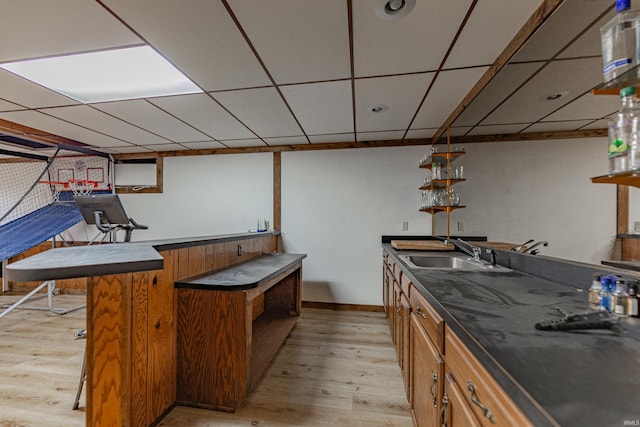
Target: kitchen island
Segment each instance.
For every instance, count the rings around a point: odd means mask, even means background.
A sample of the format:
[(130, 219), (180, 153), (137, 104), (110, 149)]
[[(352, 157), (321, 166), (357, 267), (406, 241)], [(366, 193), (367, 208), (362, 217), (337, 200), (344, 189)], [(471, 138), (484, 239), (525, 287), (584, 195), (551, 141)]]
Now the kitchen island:
[[(397, 283), (398, 292), (384, 295), (397, 345), (402, 346), (402, 318), (411, 317), (407, 328), (410, 338), (404, 340), (405, 368), (419, 379), (429, 375), (421, 374), (420, 367), (411, 364), (424, 355), (416, 353), (424, 347), (417, 338), (420, 331), (414, 319), (434, 318), (440, 329), (430, 333), (427, 326), (428, 346), (432, 346), (436, 359), (442, 359), (442, 366), (434, 369), (439, 396), (447, 395), (448, 407), (440, 401), (433, 403), (446, 414), (451, 411), (456, 389), (461, 393), (462, 407), (470, 417), (467, 425), (505, 425), (564, 426), (601, 426), (634, 425), (640, 421), (640, 409), (637, 404), (640, 391), (640, 318), (622, 319), (623, 333), (603, 329), (567, 332), (538, 330), (533, 326), (540, 321), (563, 318), (563, 313), (577, 314), (587, 311), (587, 292), (593, 272), (607, 272), (633, 278), (633, 272), (496, 250), (498, 262), (510, 268), (501, 270), (421, 268), (409, 265), (403, 255), (467, 256), (458, 252), (446, 254), (396, 250), (388, 243), (383, 243), (386, 270), (391, 272), (384, 281)], [(414, 399), (414, 419), (424, 420), (417, 391), (412, 392), (416, 381), (410, 381), (409, 399)], [(474, 369), (483, 371), (478, 380), (471, 381)], [(419, 297), (426, 301), (422, 307), (412, 303)], [(457, 388), (451, 389), (449, 382), (457, 384)], [(456, 424), (461, 425), (459, 410)]]
[[(6, 271), (9, 280), (24, 281), (87, 277), (86, 406), (86, 425), (148, 426), (156, 423), (177, 403), (205, 406), (202, 401), (191, 401), (191, 396), (181, 392), (190, 384), (180, 377), (198, 368), (210, 373), (209, 382), (200, 382), (194, 391), (209, 398), (220, 390), (212, 390), (213, 385), (226, 387), (233, 392), (224, 394), (222, 403), (214, 399), (205, 400), (206, 406), (231, 410), (246, 396), (268, 362), (269, 356), (284, 339), (299, 317), (301, 265), (304, 255), (271, 255), (277, 248), (277, 232), (245, 233), (54, 249), (8, 265)], [(236, 349), (242, 349), (246, 361), (244, 365), (237, 361), (229, 368), (207, 359), (200, 360), (212, 364), (197, 367), (196, 361), (183, 359), (197, 347), (198, 339), (224, 341)], [(224, 283), (225, 290), (213, 287), (209, 291), (196, 284), (191, 290), (190, 283), (206, 275), (223, 276), (226, 269), (245, 272), (237, 283), (227, 276), (217, 284)], [(234, 304), (201, 305), (199, 313), (191, 309), (208, 298), (226, 298)], [(252, 262), (261, 273), (250, 276)], [(278, 333), (271, 334), (273, 324)]]

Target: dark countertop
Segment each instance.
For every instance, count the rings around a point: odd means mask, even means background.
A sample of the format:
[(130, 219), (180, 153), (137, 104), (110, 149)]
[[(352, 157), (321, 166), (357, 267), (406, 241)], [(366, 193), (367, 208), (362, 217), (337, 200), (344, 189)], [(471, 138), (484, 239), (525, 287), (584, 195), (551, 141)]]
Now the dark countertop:
[(257, 287), (261, 283), (269, 280), (282, 271), (298, 263), (306, 258), (306, 254), (293, 254), (277, 253), (275, 254), (266, 254), (246, 261), (242, 263), (211, 274), (207, 274), (175, 282), (175, 288), (182, 288), (210, 290), (244, 290)]
[(626, 269), (640, 272), (640, 261), (622, 261), (608, 260), (604, 260), (600, 262), (604, 265), (610, 266), (622, 269)]
[[(430, 270), (411, 268), (396, 256), (415, 252), (397, 251), (388, 244), (382, 245), (444, 319), (447, 324), (461, 339), (536, 426), (555, 425), (554, 420), (561, 426), (622, 426), (625, 420), (640, 420), (640, 342), (636, 339), (640, 334), (640, 319), (630, 318), (622, 320), (627, 332), (620, 334), (607, 330), (563, 332), (540, 331), (533, 328), (536, 322), (562, 318), (556, 307), (572, 314), (587, 311), (587, 291), (590, 283), (579, 286), (554, 281), (516, 270), (508, 272)], [(621, 272), (603, 267), (600, 271)], [(559, 265), (556, 274), (567, 266)], [(532, 397), (542, 408), (532, 402)], [(579, 268), (572, 263), (571, 268)]]
[(242, 233), (206, 236), (166, 239), (138, 242), (55, 248), (18, 261), (7, 265), (5, 271), (7, 280), (19, 282), (49, 280), (106, 275), (159, 269), (163, 269), (163, 257), (157, 251), (176, 249), (212, 243), (253, 238), (257, 235), (276, 235), (280, 232), (262, 232), (260, 233)]

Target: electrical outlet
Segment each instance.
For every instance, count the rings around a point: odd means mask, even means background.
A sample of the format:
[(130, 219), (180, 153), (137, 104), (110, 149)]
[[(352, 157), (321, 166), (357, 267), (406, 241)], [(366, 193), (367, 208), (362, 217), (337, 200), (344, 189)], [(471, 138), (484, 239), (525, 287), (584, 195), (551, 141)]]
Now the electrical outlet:
[(238, 256), (242, 256), (243, 252), (243, 250), (242, 245), (238, 244), (237, 249), (237, 254)]
[(408, 231), (409, 227), (409, 223), (408, 221), (404, 221), (402, 224), (402, 231)]
[(457, 224), (457, 231), (464, 231), (464, 222), (462, 221), (458, 221)]

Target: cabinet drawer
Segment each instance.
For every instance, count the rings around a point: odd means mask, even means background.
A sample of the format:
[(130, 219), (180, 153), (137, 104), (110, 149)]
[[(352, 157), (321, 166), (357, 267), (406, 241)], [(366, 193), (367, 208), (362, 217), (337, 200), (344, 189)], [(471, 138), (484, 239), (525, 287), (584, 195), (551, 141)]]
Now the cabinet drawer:
[(444, 321), (440, 316), (426, 300), (415, 287), (411, 286), (409, 294), (412, 312), (414, 312), (417, 318), (440, 353), (444, 355)]
[(445, 336), (446, 344), (445, 364), (459, 387), (465, 400), (477, 418), (483, 426), (499, 427), (526, 426), (533, 427), (530, 422), (508, 396), (467, 348), (451, 330), (447, 329)]
[(397, 282), (400, 283), (401, 281), (401, 270), (400, 266), (394, 263), (393, 264), (393, 274)]

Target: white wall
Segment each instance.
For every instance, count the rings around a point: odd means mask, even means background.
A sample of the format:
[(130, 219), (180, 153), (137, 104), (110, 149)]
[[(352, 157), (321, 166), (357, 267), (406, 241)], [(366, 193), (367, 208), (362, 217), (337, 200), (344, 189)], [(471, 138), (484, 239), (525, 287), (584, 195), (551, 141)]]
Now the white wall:
[[(410, 220), (409, 234), (430, 234), (430, 215), (417, 212), (419, 197), (418, 187), (424, 174), (416, 165), (426, 147), (407, 147), (335, 151), (283, 153), (282, 172), (283, 237), (286, 250), (310, 254), (304, 264), (304, 300), (365, 304), (380, 304), (380, 234), (401, 234), (401, 221)], [(589, 178), (606, 172), (606, 139), (582, 139), (578, 140), (472, 144), (466, 146), (467, 154), (458, 160), (464, 167), (467, 181), (455, 187), (467, 208), (452, 212), (452, 234), (456, 234), (456, 221), (463, 221), (465, 230), (461, 235), (486, 235), (491, 241), (523, 242), (531, 238), (550, 241), (549, 246), (542, 249), (542, 254), (593, 263), (611, 258), (615, 231), (615, 185), (591, 184)], [(436, 215), (436, 233), (446, 233), (445, 214)]]
[[(286, 251), (308, 253), (303, 265), (303, 300), (360, 304), (381, 304), (380, 274), (381, 234), (431, 234), (431, 215), (418, 212), (420, 184), (426, 172), (416, 166), (427, 147), (396, 147), (327, 151), (283, 152), (282, 157), (282, 216), (283, 242)], [(464, 165), (466, 182), (455, 187), (467, 208), (452, 213), (452, 232), (456, 233), (456, 222), (463, 221), (466, 235), (486, 235), (490, 240), (520, 243), (531, 238), (551, 242), (541, 254), (595, 263), (611, 257), (615, 227), (615, 185), (591, 184), (589, 177), (606, 173), (606, 138), (596, 139), (470, 144), (466, 146), (467, 154), (456, 161)], [(164, 194), (123, 195), (122, 200), (129, 215), (150, 226), (150, 230), (133, 233), (135, 240), (241, 232), (254, 228), (258, 218), (272, 220), (272, 153), (164, 158)], [(437, 214), (437, 233), (445, 233), (444, 214)], [(409, 231), (401, 231), (403, 221), (409, 221)]]
[(615, 184), (591, 184), (590, 177), (607, 173), (606, 139), (602, 138), (584, 139), (492, 143), (466, 145), (467, 154), (456, 161), (464, 165), (467, 181), (455, 188), (460, 192), (462, 201), (468, 208), (454, 212), (452, 229), (458, 221), (463, 221), (465, 228), (464, 234), (485, 234), (490, 240), (520, 243), (530, 239), (549, 241), (549, 246), (542, 249), (542, 254), (551, 256), (599, 264), (602, 259), (611, 259), (616, 229), (616, 195)]
[[(418, 212), (419, 196), (418, 188), (424, 173), (418, 167), (418, 161), (425, 150), (424, 146), (401, 148), (382, 148), (330, 151), (286, 152), (282, 156), (282, 224), (284, 248), (288, 252), (301, 252), (309, 254), (303, 265), (303, 299), (313, 301), (380, 305), (381, 301), (381, 250), (380, 235), (385, 234), (430, 234), (430, 219), (428, 215)], [(402, 221), (409, 221), (409, 231), (402, 232)]]
[[(164, 161), (163, 194), (127, 194), (119, 196), (127, 213), (138, 222), (149, 226), (149, 230), (138, 230), (133, 233), (132, 240), (146, 240), (164, 238), (198, 236), (244, 232), (256, 228), (258, 219), (272, 221), (273, 197), (273, 165), (271, 152), (239, 155), (195, 156), (165, 157)], [(91, 239), (98, 231), (93, 227), (81, 227), (73, 230), (74, 239)]]

